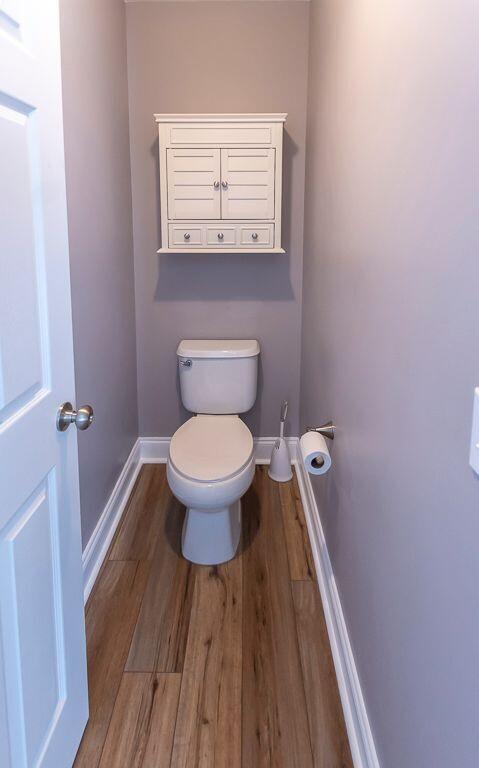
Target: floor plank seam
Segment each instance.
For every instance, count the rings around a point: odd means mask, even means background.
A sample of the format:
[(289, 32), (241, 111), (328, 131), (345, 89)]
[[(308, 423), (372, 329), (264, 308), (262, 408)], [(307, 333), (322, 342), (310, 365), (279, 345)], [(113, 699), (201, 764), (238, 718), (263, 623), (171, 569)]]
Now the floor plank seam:
[[(306, 687), (305, 672), (303, 661), (303, 656), (301, 652), (301, 645), (299, 633), (298, 618), (294, 599), (293, 588), (293, 581), (290, 582), (291, 597), (293, 606), (296, 632), (296, 641), (297, 649), (300, 661), (301, 675), (302, 686), (304, 698), (307, 717), (308, 731), (311, 755), (314, 767), (315, 759), (314, 744), (310, 721), (309, 712), (307, 691)], [(310, 580), (302, 580), (301, 582), (311, 584)]]

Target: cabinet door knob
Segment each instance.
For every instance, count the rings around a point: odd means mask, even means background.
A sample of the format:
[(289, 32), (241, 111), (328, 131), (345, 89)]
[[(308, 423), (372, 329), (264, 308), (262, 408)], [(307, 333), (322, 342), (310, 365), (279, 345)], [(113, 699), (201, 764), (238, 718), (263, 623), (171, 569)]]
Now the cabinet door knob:
[(256, 241), (258, 238), (258, 233), (254, 232), (253, 234), (252, 232), (252, 239)]
[(221, 231), (217, 236), (219, 240), (223, 240), (224, 239), (224, 235)]
[(214, 180), (214, 188), (217, 189), (220, 187), (220, 182), (216, 180), (215, 182)]
[(226, 189), (228, 188), (228, 184), (227, 181), (223, 181), (221, 182), (223, 189), (227, 190)]
[(188, 241), (190, 239), (190, 235), (189, 233), (185, 233), (184, 235), (184, 239)]

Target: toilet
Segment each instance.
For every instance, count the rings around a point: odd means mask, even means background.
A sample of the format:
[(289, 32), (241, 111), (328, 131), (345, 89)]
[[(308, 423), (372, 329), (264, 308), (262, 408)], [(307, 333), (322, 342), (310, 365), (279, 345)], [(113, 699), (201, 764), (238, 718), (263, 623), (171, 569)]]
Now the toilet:
[(259, 345), (256, 340), (182, 340), (177, 349), (181, 398), (186, 410), (196, 414), (178, 428), (171, 440), (167, 468), (167, 480), (173, 495), (187, 507), (182, 534), (182, 554), (191, 562), (206, 565), (220, 564), (235, 557), (241, 534), (241, 498), (250, 486), (254, 475), (253, 436), (239, 415), (250, 410), (256, 400)]

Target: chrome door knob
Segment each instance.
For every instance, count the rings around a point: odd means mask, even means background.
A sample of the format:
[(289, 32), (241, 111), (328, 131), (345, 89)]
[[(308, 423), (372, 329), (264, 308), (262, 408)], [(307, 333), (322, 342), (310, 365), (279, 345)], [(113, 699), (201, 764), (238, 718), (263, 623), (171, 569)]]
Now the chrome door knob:
[(224, 235), (221, 231), (217, 236), (219, 240), (223, 240), (224, 239)]
[(214, 188), (217, 189), (220, 187), (220, 182), (218, 181), (214, 181)]
[(78, 410), (74, 409), (71, 403), (67, 401), (68, 402), (63, 403), (57, 414), (57, 429), (60, 431), (65, 431), (73, 422), (78, 429), (83, 431), (91, 425), (94, 419), (94, 413), (92, 407), (88, 405), (81, 406)]
[(189, 233), (185, 233), (184, 236), (184, 238), (187, 242), (190, 238), (190, 234)]
[(252, 232), (252, 239), (256, 241), (258, 238), (258, 233), (254, 232), (253, 234)]
[(221, 182), (223, 189), (227, 190), (226, 189), (228, 188), (228, 184), (227, 181), (223, 181)]

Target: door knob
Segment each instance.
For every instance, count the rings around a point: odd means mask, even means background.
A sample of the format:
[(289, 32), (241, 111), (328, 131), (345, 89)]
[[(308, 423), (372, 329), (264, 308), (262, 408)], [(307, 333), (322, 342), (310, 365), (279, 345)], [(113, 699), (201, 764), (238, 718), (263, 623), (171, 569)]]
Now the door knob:
[(221, 231), (217, 236), (219, 240), (223, 240), (224, 239), (224, 235)]
[(220, 187), (220, 182), (218, 181), (214, 181), (214, 188), (217, 189)]
[(94, 413), (92, 407), (88, 405), (81, 406), (78, 410), (75, 410), (70, 402), (65, 402), (59, 409), (57, 415), (57, 429), (60, 431), (65, 431), (73, 422), (78, 429), (83, 431), (91, 425), (94, 419)]
[(228, 183), (227, 181), (223, 181), (221, 183), (224, 190), (225, 188), (225, 191), (228, 187)]

